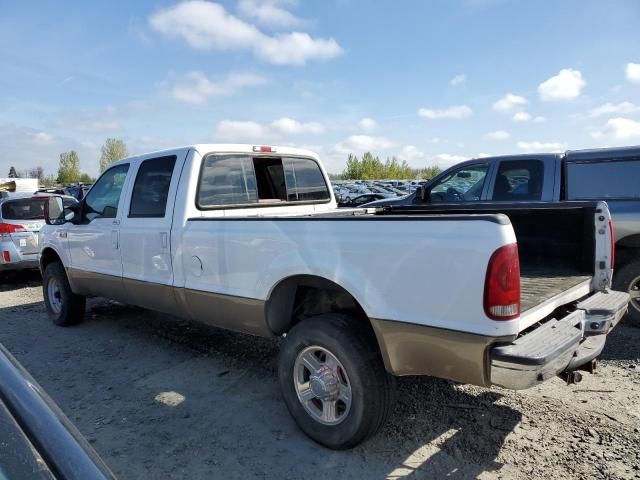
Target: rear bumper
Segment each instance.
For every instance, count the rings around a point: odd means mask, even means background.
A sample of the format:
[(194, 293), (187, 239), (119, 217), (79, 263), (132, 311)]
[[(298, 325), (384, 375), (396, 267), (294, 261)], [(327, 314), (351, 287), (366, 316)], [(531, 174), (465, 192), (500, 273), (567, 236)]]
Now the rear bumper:
[[(28, 254), (22, 254), (11, 241), (7, 242), (2, 241), (0, 244), (0, 271), (30, 269), (39, 269), (38, 253)], [(4, 252), (7, 252), (9, 257), (9, 261), (6, 261)]]
[(628, 293), (611, 291), (596, 294), (578, 305), (577, 310), (560, 320), (553, 319), (541, 326), (519, 337), (510, 344), (496, 345), (490, 349), (490, 378), (492, 384), (512, 389), (524, 389), (532, 387), (563, 372), (574, 370), (588, 363), (602, 352), (606, 341), (606, 336), (626, 313), (629, 297)]

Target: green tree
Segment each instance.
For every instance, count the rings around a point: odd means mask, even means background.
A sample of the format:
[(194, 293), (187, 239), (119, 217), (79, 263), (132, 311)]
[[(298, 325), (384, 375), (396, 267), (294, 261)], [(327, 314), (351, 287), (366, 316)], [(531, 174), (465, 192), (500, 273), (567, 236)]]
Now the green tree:
[(101, 173), (109, 167), (113, 163), (128, 156), (128, 150), (123, 140), (112, 138), (107, 138), (106, 142), (101, 148), (101, 156), (99, 162), (99, 171)]
[(89, 184), (94, 183), (95, 179), (90, 176), (90, 175), (86, 173), (82, 173), (82, 174), (80, 177), (79, 182), (85, 184)]
[(18, 175), (16, 170), (14, 166), (11, 166), (9, 172), (8, 177), (11, 178), (18, 178)]
[(60, 156), (57, 183), (64, 184), (75, 183), (79, 181), (80, 177), (80, 173), (79, 158), (75, 150), (70, 150), (72, 151), (61, 153)]
[(42, 179), (44, 178), (44, 171), (43, 167), (39, 166), (35, 166), (37, 167), (32, 168), (27, 171), (27, 177), (30, 178), (37, 178), (39, 181), (39, 183), (42, 183)]
[(40, 186), (47, 187), (52, 187), (56, 186), (57, 182), (56, 176), (52, 174), (51, 175), (47, 175), (42, 178), (39, 182)]

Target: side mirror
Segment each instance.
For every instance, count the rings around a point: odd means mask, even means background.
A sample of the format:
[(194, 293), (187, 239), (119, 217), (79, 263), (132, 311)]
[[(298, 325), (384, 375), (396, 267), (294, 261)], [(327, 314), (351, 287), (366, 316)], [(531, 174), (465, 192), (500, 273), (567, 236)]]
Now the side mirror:
[(425, 187), (421, 185), (416, 188), (415, 194), (414, 203), (423, 203), (428, 202), (428, 201), (429, 190), (425, 188)]
[(48, 197), (44, 205), (44, 218), (47, 225), (60, 225), (74, 220), (75, 214), (70, 208), (65, 208), (62, 197), (58, 196)]

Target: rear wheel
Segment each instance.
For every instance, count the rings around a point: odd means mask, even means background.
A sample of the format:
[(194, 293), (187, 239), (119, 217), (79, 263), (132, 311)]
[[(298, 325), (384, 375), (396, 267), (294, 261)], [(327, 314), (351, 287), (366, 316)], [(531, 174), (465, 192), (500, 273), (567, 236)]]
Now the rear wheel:
[(635, 326), (640, 327), (640, 259), (626, 264), (621, 267), (616, 269), (613, 281), (613, 286), (615, 290), (628, 292), (631, 296), (627, 318), (629, 322)]
[(63, 266), (58, 262), (52, 262), (45, 268), (43, 278), (43, 293), (45, 305), (49, 316), (56, 325), (63, 326), (75, 325), (83, 320), (85, 311), (86, 301), (85, 297), (73, 293), (70, 286)]
[(303, 320), (288, 333), (282, 345), (279, 361), (279, 381), (285, 403), (297, 424), (310, 438), (327, 447), (335, 449), (351, 448), (372, 436), (382, 427), (388, 416), (392, 404), (393, 378), (386, 372), (372, 334), (362, 331), (355, 320), (346, 316), (327, 314)]

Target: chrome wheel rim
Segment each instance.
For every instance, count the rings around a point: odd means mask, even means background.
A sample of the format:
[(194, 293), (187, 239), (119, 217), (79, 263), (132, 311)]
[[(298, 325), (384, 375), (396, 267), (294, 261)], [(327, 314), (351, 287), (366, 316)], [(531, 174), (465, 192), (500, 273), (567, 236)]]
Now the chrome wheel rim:
[(640, 275), (631, 281), (629, 285), (628, 292), (631, 298), (630, 303), (632, 307), (638, 311), (640, 311)]
[(349, 379), (344, 367), (334, 354), (324, 347), (316, 346), (311, 346), (302, 350), (297, 356), (294, 366), (294, 385), (299, 401), (309, 415), (318, 422), (324, 425), (336, 425), (345, 420), (350, 410), (352, 401), (352, 391)]
[(62, 308), (62, 299), (61, 292), (58, 281), (54, 278), (50, 278), (47, 284), (48, 302), (53, 312), (57, 314), (61, 312)]

